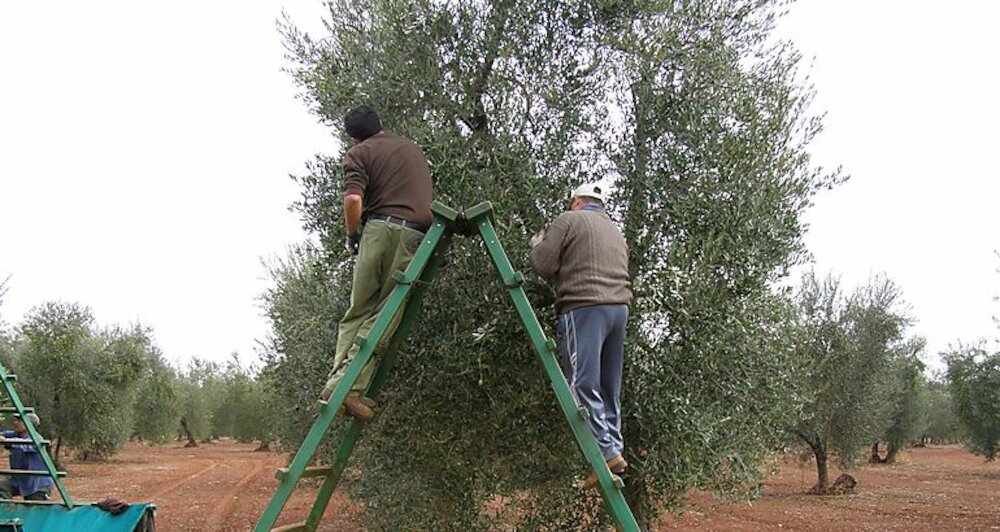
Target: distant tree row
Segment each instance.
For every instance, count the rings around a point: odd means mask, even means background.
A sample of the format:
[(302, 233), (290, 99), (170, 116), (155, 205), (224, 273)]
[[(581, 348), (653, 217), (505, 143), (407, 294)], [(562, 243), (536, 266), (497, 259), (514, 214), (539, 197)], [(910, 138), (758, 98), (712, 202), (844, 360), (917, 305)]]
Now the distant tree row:
[(9, 371), (18, 375), (17, 390), (24, 403), (35, 408), (42, 421), (40, 431), (54, 442), (53, 453), (58, 460), (69, 449), (82, 459), (107, 458), (120, 450), (132, 438), (154, 443), (164, 443), (176, 438), (186, 438), (190, 445), (228, 435), (242, 441), (270, 439), (270, 431), (262, 383), (250, 368), (243, 367), (235, 354), (224, 364), (195, 359), (182, 369), (171, 368), (153, 341), (151, 330), (140, 325), (102, 327), (97, 324), (90, 310), (78, 304), (48, 303), (32, 310), (17, 327), (0, 326), (0, 358)]

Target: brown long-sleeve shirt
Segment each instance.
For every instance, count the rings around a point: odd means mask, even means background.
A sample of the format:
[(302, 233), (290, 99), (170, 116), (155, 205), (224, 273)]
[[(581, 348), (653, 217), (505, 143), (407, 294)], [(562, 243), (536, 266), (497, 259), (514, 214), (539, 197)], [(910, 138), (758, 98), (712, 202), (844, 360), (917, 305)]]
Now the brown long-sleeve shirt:
[(530, 256), (533, 270), (547, 280), (554, 280), (557, 299), (555, 305), (556, 311), (560, 314), (586, 306), (610, 304), (629, 304), (632, 298), (628, 268), (628, 250), (626, 242), (620, 231), (603, 210), (584, 209), (565, 212), (555, 219), (545, 232), (541, 241), (532, 248)]
[(343, 161), (345, 195), (357, 194), (363, 197), (363, 218), (374, 213), (385, 214), (428, 226), (432, 223), (432, 213), (430, 209), (432, 200), (432, 184), (429, 166), (423, 153), (414, 141), (382, 131), (351, 147)]

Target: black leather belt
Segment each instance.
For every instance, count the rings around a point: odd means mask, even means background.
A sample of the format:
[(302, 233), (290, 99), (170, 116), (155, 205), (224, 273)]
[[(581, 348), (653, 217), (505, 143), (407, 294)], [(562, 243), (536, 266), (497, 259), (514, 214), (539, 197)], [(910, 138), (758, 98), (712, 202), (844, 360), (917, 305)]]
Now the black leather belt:
[(375, 220), (383, 220), (389, 223), (395, 224), (422, 232), (426, 232), (429, 228), (429, 226), (412, 222), (408, 220), (394, 216), (377, 213), (367, 214), (366, 221)]

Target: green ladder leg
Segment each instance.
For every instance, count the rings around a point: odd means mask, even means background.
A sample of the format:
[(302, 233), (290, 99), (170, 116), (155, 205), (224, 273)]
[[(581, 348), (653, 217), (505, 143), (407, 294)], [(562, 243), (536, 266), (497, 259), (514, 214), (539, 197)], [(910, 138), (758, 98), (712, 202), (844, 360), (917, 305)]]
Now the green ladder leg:
[(639, 527), (621, 491), (614, 481), (585, 418), (575, 400), (560, 368), (555, 352), (555, 342), (547, 338), (522, 287), (524, 275), (514, 271), (490, 220), (492, 206), (486, 201), (466, 211), (468, 221), (475, 224), (488, 250), (490, 257), (511, 297), (528, 335), (541, 361), (561, 409), (583, 454), (596, 474), (604, 501), (618, 529), (630, 532), (639, 532)]
[[(442, 241), (446, 243), (450, 240), (449, 224), (456, 219), (458, 213), (436, 202), (434, 206), (435, 220), (403, 275), (403, 280), (394, 287), (383, 309), (379, 314), (367, 338), (363, 339), (358, 352), (348, 367), (342, 379), (326, 404), (320, 403), (318, 417), (296, 453), (290, 465), (280, 476), (279, 486), (255, 527), (255, 532), (263, 532), (272, 530), (283, 508), (299, 480), (305, 472), (315, 452), (336, 416), (350, 389), (356, 381), (362, 369), (371, 357), (398, 312), (415, 286), (424, 286), (412, 281), (425, 279), (424, 273), (429, 273), (428, 282), (436, 271), (443, 254), (435, 252)], [(314, 530), (324, 510), (361, 431), (361, 425), (355, 421), (348, 430), (340, 446), (334, 463), (326, 474), (326, 479), (307, 522), (292, 527), (287, 530)], [(408, 330), (415, 316), (419, 298), (410, 302), (394, 337), (401, 339), (400, 329)], [(377, 382), (380, 387), (388, 374), (388, 368), (380, 368), (368, 390)], [(307, 528), (309, 522), (313, 522), (313, 528)], [(433, 262), (433, 268), (425, 268)], [(323, 496), (327, 500), (319, 502)]]
[[(434, 278), (446, 251), (450, 244), (451, 234), (446, 234), (441, 238), (415, 287), (407, 304), (396, 332), (390, 341), (382, 360), (366, 392), (367, 397), (375, 398), (391, 372), (399, 346), (406, 337), (422, 306), (422, 301), (428, 285)], [(311, 531), (316, 529), (322, 517), (356, 443), (363, 425), (355, 421), (349, 429), (338, 448), (331, 473), (324, 481), (313, 507), (306, 522), (306, 528)], [(404, 277), (401, 282), (413, 282)]]

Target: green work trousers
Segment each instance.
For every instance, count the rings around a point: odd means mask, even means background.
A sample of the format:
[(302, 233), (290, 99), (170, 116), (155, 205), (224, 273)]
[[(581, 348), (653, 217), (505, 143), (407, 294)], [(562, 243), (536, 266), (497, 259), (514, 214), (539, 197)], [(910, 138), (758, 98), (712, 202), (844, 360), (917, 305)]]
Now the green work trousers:
[[(335, 358), (326, 386), (332, 393), (360, 348), (354, 341), (361, 335), (366, 338), (396, 283), (392, 278), (392, 272), (405, 270), (420, 244), (423, 236), (421, 232), (382, 220), (370, 220), (364, 227), (355, 264), (350, 306), (340, 323)], [(374, 355), (363, 368), (357, 380), (351, 388), (352, 392), (363, 393), (370, 382), (376, 366)], [(392, 321), (383, 338), (383, 343), (392, 337), (401, 317), (401, 311)]]

